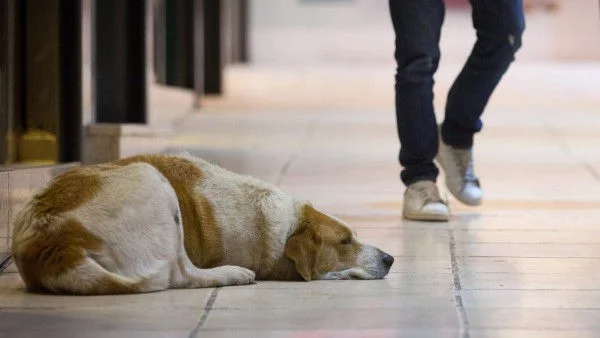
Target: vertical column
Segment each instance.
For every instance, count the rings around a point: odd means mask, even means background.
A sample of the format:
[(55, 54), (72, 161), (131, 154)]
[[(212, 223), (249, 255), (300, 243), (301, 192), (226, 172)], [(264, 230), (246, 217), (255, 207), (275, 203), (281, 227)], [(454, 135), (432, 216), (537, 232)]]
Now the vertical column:
[(14, 65), (14, 28), (15, 24), (14, 15), (14, 0), (9, 0), (5, 1), (0, 1), (0, 165), (14, 161), (12, 135), (12, 117), (14, 113), (13, 107), (14, 89), (13, 91)]
[(153, 69), (156, 83), (160, 83), (165, 84), (167, 75), (166, 54), (166, 12), (167, 0), (154, 0), (148, 14), (150, 17), (149, 21), (152, 23), (152, 34), (153, 32), (152, 46), (149, 51), (149, 55), (152, 55), (153, 59), (151, 65), (153, 65), (154, 71)]
[(204, 89), (204, 93), (211, 94), (221, 94), (223, 89), (223, 55), (222, 53), (223, 49), (222, 45), (223, 41), (222, 36), (222, 0), (211, 0), (209, 1), (204, 1)]
[(201, 98), (204, 93), (205, 83), (204, 79), (205, 69), (205, 55), (204, 51), (205, 39), (205, 34), (204, 19), (205, 15), (204, 6), (204, 0), (193, 0), (194, 4), (193, 19), (193, 34), (194, 66), (193, 70), (194, 84), (194, 108), (199, 108), (201, 105)]
[(60, 98), (59, 90), (60, 86), (60, 26), (59, 22), (60, 0), (27, 0), (23, 3), (24, 44), (23, 57), (24, 91), (23, 99), (25, 133), (20, 137), (18, 145), (19, 159), (26, 163), (56, 163), (58, 159), (57, 137), (59, 130)]
[(229, 63), (246, 62), (248, 58), (247, 48), (248, 0), (225, 1), (217, 0), (156, 0), (155, 25), (156, 44), (154, 54), (156, 58), (155, 63), (157, 70), (157, 78), (160, 83), (186, 88), (193, 89), (197, 107), (203, 94), (221, 94), (223, 90), (223, 73), (225, 65)]
[(249, 60), (249, 45), (248, 41), (249, 27), (249, 0), (239, 0), (238, 18), (237, 35), (237, 50), (234, 56), (234, 60), (241, 63), (247, 63)]
[(60, 92), (59, 111), (59, 135), (58, 139), (59, 153), (59, 161), (63, 163), (79, 161), (81, 156), (82, 106), (82, 6), (81, 0), (60, 0), (59, 29), (59, 39), (60, 43), (59, 56), (59, 70), (60, 74), (59, 83)]
[(146, 123), (146, 98), (147, 94), (146, 81), (146, 1), (142, 0), (103, 0), (96, 2), (95, 11), (96, 16), (95, 31), (96, 43), (95, 54), (96, 76), (95, 83), (96, 121), (103, 123)]
[(225, 47), (224, 45), (226, 63), (244, 63), (248, 61), (248, 46), (247, 42), (248, 26), (248, 0), (240, 0), (236, 1), (223, 2), (224, 19), (223, 28), (225, 37), (224, 39)]
[(94, 59), (95, 47), (94, 49), (95, 41), (95, 0), (81, 0), (81, 65), (81, 98), (82, 120), (82, 124), (85, 125), (95, 122), (95, 80), (94, 82), (95, 74)]
[(12, 132), (8, 134), (9, 144), (13, 138), (18, 140), (15, 146), (9, 146), (9, 149), (16, 149), (15, 155), (8, 156), (19, 162), (27, 164), (53, 164), (59, 162), (79, 161), (80, 155), (81, 119), (81, 64), (80, 49), (81, 43), (80, 2), (76, 0), (22, 0), (8, 2), (11, 18), (15, 22), (13, 31), (9, 33), (10, 39), (14, 39), (9, 50), (14, 56), (8, 88), (11, 92), (11, 122)]
[(167, 61), (166, 78), (166, 84), (190, 89), (194, 87), (193, 67), (194, 53), (193, 43), (194, 7), (193, 0), (169, 0), (166, 5), (166, 57)]

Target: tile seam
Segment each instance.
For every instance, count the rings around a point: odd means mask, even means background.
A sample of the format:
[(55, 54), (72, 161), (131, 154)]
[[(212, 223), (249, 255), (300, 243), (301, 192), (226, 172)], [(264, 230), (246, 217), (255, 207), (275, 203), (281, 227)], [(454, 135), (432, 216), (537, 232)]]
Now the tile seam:
[(466, 311), (463, 305), (462, 292), (462, 288), (460, 280), (458, 263), (456, 257), (456, 245), (455, 241), (454, 232), (452, 229), (448, 229), (449, 243), (450, 256), (451, 262), (451, 267), (453, 278), (453, 300), (455, 308), (456, 309), (460, 327), (460, 338), (470, 338), (469, 329), (469, 323)]
[(215, 288), (214, 288), (204, 308), (204, 309), (203, 313), (198, 322), (198, 323), (194, 329), (190, 332), (189, 337), (190, 338), (196, 338), (198, 335), (198, 333), (202, 328), (206, 322), (209, 315), (212, 309), (218, 295), (219, 291), (222, 287), (217, 287)]

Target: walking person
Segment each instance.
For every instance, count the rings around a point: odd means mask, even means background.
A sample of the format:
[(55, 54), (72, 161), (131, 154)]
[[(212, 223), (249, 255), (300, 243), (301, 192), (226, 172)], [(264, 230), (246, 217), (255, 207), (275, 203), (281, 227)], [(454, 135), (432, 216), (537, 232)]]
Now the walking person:
[(444, 169), (448, 190), (462, 203), (474, 206), (482, 203), (483, 193), (473, 165), (473, 136), (482, 129), (481, 116), (492, 93), (514, 59), (514, 55), (521, 45), (521, 39), (525, 26), (522, 0), (471, 0), (473, 25), (477, 34), (477, 40), (465, 65), (450, 89), (445, 110), (445, 118), (438, 128), (433, 105), (433, 78), (440, 60), (439, 39), (445, 12), (444, 0), (388, 0), (395, 34), (395, 57), (397, 64), (395, 91), (395, 103), (398, 133), (401, 145), (399, 159), (402, 166), (401, 179), (407, 188), (404, 197), (403, 214), (406, 219), (430, 221), (445, 221), (449, 219), (450, 211), (447, 204), (440, 196), (436, 181), (439, 172), (434, 160)]

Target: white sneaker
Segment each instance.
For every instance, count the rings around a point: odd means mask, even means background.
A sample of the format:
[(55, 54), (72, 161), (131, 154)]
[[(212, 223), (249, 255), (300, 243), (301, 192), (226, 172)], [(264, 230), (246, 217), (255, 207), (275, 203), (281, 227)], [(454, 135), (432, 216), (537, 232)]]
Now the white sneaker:
[(438, 154), (436, 158), (437, 161), (445, 172), (446, 185), (453, 196), (463, 203), (472, 206), (476, 206), (481, 204), (483, 199), (483, 192), (480, 186), (480, 182), (474, 172), (473, 158), (472, 149), (458, 149), (444, 143), (441, 137), (441, 133), (439, 133), (439, 147)]
[(403, 214), (404, 218), (411, 220), (426, 221), (448, 221), (450, 215), (450, 211), (447, 205), (441, 198), (435, 182), (429, 181), (419, 181), (409, 185), (404, 194)]

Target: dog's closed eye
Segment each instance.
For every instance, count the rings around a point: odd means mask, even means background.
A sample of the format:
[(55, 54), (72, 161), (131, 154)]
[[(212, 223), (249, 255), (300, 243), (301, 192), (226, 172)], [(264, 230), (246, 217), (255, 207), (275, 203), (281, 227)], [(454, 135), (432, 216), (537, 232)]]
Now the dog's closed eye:
[(340, 243), (342, 245), (346, 245), (351, 244), (352, 240), (352, 238), (351, 237), (347, 237), (343, 239)]

